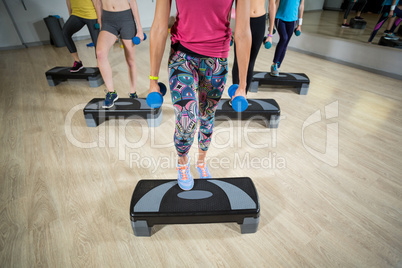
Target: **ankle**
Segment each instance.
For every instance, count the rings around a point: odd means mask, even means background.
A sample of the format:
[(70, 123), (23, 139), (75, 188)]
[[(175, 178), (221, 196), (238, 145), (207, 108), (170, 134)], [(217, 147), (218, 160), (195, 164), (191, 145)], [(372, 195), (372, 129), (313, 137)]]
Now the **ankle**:
[(187, 156), (182, 156), (184, 157), (179, 157), (178, 160), (178, 166), (185, 166), (189, 164), (190, 160), (191, 159)]

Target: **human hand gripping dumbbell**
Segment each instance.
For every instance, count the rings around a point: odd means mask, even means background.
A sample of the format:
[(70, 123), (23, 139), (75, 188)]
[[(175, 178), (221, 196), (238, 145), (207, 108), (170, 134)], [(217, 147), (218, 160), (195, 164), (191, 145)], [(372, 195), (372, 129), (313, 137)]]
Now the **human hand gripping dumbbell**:
[(149, 107), (153, 108), (154, 109), (159, 108), (162, 106), (163, 102), (163, 97), (166, 93), (167, 89), (165, 85), (163, 83), (159, 82), (158, 84), (154, 84), (154, 86), (151, 85), (148, 96), (147, 95), (146, 101)]
[(270, 49), (272, 45), (272, 36), (271, 34), (267, 34), (269, 35), (265, 36), (263, 41), (264, 43), (264, 45), (266, 49)]
[(144, 37), (143, 40), (139, 39), (141, 38), (137, 36), (135, 36), (132, 40), (135, 45), (139, 45), (141, 42), (141, 41), (145, 41), (147, 39), (147, 35), (144, 33), (143, 32)]
[(245, 88), (238, 90), (239, 89), (239, 85), (238, 84), (234, 84), (230, 86), (228, 90), (229, 95), (232, 100), (231, 102), (233, 109), (237, 112), (241, 112), (245, 111), (248, 107), (248, 102), (246, 98), (246, 95)]
[(298, 21), (298, 25), (296, 29), (295, 28), (294, 32), (296, 36), (300, 36), (301, 32), (301, 27), (303, 19), (301, 18), (299, 18)]

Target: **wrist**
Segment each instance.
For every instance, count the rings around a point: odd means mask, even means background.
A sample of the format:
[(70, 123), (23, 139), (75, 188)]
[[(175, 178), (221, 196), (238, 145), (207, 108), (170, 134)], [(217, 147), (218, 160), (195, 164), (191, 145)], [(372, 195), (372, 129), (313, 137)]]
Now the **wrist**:
[(150, 80), (150, 88), (151, 90), (157, 88), (158, 86), (158, 81), (154, 80)]
[(391, 5), (390, 10), (393, 11), (395, 10), (396, 5)]
[(301, 26), (303, 21), (303, 20), (304, 19), (300, 18), (298, 20), (298, 25)]
[(273, 35), (269, 34), (268, 33), (268, 37), (273, 37)]

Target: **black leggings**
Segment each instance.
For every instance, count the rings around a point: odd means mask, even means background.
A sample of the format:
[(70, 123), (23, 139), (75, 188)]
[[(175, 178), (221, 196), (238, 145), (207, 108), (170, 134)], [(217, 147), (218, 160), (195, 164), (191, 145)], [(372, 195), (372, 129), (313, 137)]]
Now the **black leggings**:
[[(391, 6), (389, 5), (387, 5), (383, 7), (383, 8), (381, 16), (379, 20), (375, 26), (373, 31), (368, 41), (368, 42), (372, 42), (372, 41), (379, 30), (382, 26), (388, 19), (388, 15), (390, 11)], [(400, 10), (397, 6), (394, 11), (395, 16), (399, 17), (397, 18), (402, 18), (402, 10)], [(395, 26), (394, 30), (396, 28)]]
[(289, 42), (293, 34), (293, 32), (296, 26), (296, 21), (287, 22), (277, 18), (275, 20), (275, 25), (278, 32), (279, 37), (279, 41), (276, 46), (273, 62), (278, 64), (278, 68), (280, 68), (282, 62), (285, 56)]
[(97, 19), (86, 19), (72, 15), (71, 15), (65, 24), (63, 28), (63, 35), (65, 43), (71, 54), (72, 53), (76, 53), (77, 51), (76, 47), (72, 39), (72, 35), (80, 30), (85, 26), (83, 25), (87, 25), (93, 43), (95, 47), (96, 47), (98, 35), (99, 35), (99, 29), (94, 28), (96, 23), (97, 23)]
[(367, 3), (367, 0), (358, 0), (355, 2), (352, 1), (354, 0), (348, 0), (350, 1), (348, 6), (344, 15), (344, 19), (347, 19), (350, 12), (355, 4), (358, 3), (360, 6), (358, 10), (361, 11), (362, 11)]
[[(246, 92), (247, 94), (252, 79), (254, 67), (256, 59), (264, 38), (265, 26), (265, 15), (255, 18), (250, 18), (250, 25), (252, 37), (252, 43), (251, 47), (250, 58), (247, 74), (247, 81)], [(239, 76), (237, 59), (236, 52), (236, 44), (234, 44), (234, 49), (235, 53), (234, 58), (234, 62), (232, 70), (232, 80), (233, 84), (239, 84)]]

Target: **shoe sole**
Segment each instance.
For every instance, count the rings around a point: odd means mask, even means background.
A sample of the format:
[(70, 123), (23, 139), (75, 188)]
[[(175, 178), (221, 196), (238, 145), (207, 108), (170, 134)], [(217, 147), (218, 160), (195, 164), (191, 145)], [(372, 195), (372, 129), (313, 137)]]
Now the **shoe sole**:
[(70, 70), (70, 72), (77, 72), (84, 68), (82, 65), (78, 70)]
[(102, 108), (112, 108), (114, 105), (115, 101), (119, 100), (118, 99), (118, 95), (113, 101), (113, 103), (109, 106), (107, 106), (103, 105)]
[(341, 26), (341, 28), (350, 28), (350, 26)]
[(277, 74), (270, 73), (271, 76), (274, 77), (278, 77), (279, 75), (279, 73)]

